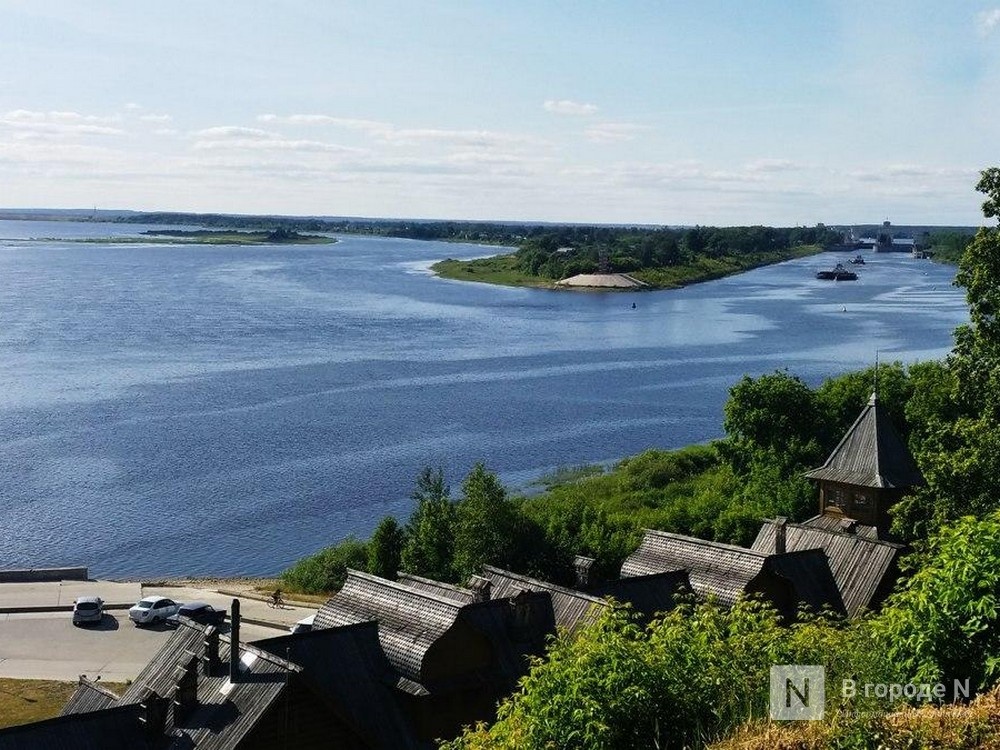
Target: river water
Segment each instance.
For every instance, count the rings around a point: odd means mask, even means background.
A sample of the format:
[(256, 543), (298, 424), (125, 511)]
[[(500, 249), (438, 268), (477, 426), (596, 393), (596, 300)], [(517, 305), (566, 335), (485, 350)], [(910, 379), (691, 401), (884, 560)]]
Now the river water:
[(870, 255), (858, 282), (819, 282), (812, 274), (846, 257), (828, 253), (674, 291), (635, 293), (551, 292), (440, 280), (426, 270), (435, 259), (489, 254), (488, 247), (345, 236), (335, 245), (254, 247), (72, 243), (65, 239), (137, 233), (143, 226), (0, 221), (0, 567), (88, 564), (93, 574), (112, 577), (190, 574), (269, 574), (350, 533), (366, 535), (384, 514), (408, 515), (413, 479), (424, 464), (444, 467), (454, 488), (477, 459), (515, 487), (552, 468), (607, 461), (654, 447), (677, 447), (719, 436), (726, 391), (740, 377), (786, 368), (810, 382), (871, 364), (878, 348), (883, 360), (911, 361), (943, 356), (951, 346), (953, 328), (968, 318), (962, 291), (951, 286), (954, 269), (901, 255)]

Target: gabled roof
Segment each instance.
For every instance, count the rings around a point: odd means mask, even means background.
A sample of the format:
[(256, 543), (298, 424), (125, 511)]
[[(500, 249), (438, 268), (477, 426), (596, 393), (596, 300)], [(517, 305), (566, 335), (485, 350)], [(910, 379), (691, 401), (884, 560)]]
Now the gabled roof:
[(592, 595), (603, 597), (612, 597), (618, 602), (630, 604), (641, 617), (648, 620), (659, 614), (673, 609), (677, 603), (676, 599), (679, 595), (690, 594), (692, 590), (688, 574), (684, 569), (647, 575), (624, 577), (600, 585), (591, 590)]
[(406, 677), (417, 682), (422, 682), (421, 672), (425, 656), (430, 648), (455, 625), (464, 604), (443, 596), (354, 570), (349, 570), (346, 581), (341, 590), (321, 607), (314, 620), (314, 629), (330, 628), (377, 620), (379, 637), (382, 647), (391, 664)]
[[(861, 535), (812, 525), (786, 523), (786, 550), (793, 551), (822, 549), (825, 553), (848, 615), (854, 616), (878, 603), (896, 578), (898, 559), (903, 550), (902, 546)], [(776, 522), (768, 519), (763, 525), (752, 548), (761, 552), (774, 551)]]
[(571, 631), (591, 620), (609, 604), (601, 598), (544, 581), (490, 566), (484, 564), (482, 576), (493, 583), (489, 593), (492, 599), (515, 597), (522, 592), (541, 592), (548, 593), (551, 599), (555, 625)]
[(477, 601), (476, 594), (472, 590), (407, 573), (398, 573), (398, 582), (411, 588), (430, 593), (450, 599), (462, 604), (470, 604)]
[(365, 622), (359, 624), (286, 635), (254, 642), (255, 646), (303, 665), (303, 680), (365, 738), (370, 747), (391, 750), (418, 747), (411, 728), (395, 701), (392, 689), (398, 678), (381, 649), (376, 622)]
[(97, 750), (138, 750), (155, 747), (148, 743), (139, 718), (139, 709), (137, 705), (124, 705), (90, 712), (69, 714), (38, 722), (0, 729), (0, 750)]
[(742, 595), (753, 589), (752, 583), (759, 581), (761, 576), (772, 576), (786, 581), (798, 602), (818, 611), (826, 606), (842, 613), (843, 604), (823, 550), (808, 550), (780, 555), (768, 554), (752, 549), (654, 530), (645, 530), (640, 548), (625, 560), (621, 571), (622, 577), (642, 576), (660, 572), (687, 571), (693, 591), (700, 596), (713, 596), (724, 605), (731, 605)]
[(60, 715), (68, 715), (95, 711), (117, 705), (120, 697), (96, 682), (80, 677), (77, 689), (63, 708)]
[(860, 523), (853, 519), (837, 516), (821, 514), (804, 521), (801, 525), (833, 532), (848, 532), (869, 540), (878, 541), (879, 536), (877, 527)]
[(760, 573), (767, 555), (745, 548), (656, 530), (645, 530), (643, 539), (639, 549), (625, 560), (621, 569), (622, 577), (643, 576), (666, 572), (687, 571), (692, 588), (701, 596), (713, 595), (724, 604), (731, 605), (745, 590), (750, 581)]
[(822, 466), (805, 474), (810, 478), (873, 488), (906, 488), (924, 484), (924, 479), (912, 456), (894, 428), (889, 418), (873, 394), (865, 408)]

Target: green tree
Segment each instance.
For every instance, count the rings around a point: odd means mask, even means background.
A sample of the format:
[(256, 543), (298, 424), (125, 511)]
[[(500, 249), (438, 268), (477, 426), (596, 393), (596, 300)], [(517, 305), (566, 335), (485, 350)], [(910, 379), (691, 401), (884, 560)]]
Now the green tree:
[[(980, 228), (963, 254), (954, 283), (965, 288), (970, 311), (970, 322), (956, 329), (956, 344), (947, 362), (954, 391), (953, 399), (943, 398), (937, 390), (934, 402), (924, 402), (925, 412), (932, 417), (921, 434), (918, 458), (927, 483), (926, 488), (898, 506), (895, 511), (894, 528), (901, 536), (913, 538), (925, 535), (947, 521), (972, 513), (980, 516), (997, 507), (996, 477), (1000, 476), (1000, 227)], [(1000, 168), (990, 168), (983, 172), (976, 189), (988, 196), (982, 208), (986, 217), (997, 217), (1000, 213)]]
[(408, 572), (444, 581), (454, 580), (454, 540), (455, 508), (450, 498), (450, 489), (445, 481), (443, 471), (424, 467), (418, 476), (415, 489), (411, 496), (417, 504), (406, 526), (405, 535), (406, 539), (401, 555), (401, 568)]
[(817, 408), (823, 453), (830, 451), (848, 430), (871, 397), (877, 379), (878, 398), (883, 411), (887, 412), (893, 424), (905, 441), (909, 431), (909, 426), (906, 417), (906, 406), (913, 393), (913, 387), (906, 369), (900, 362), (878, 364), (877, 373), (875, 367), (849, 373), (824, 381), (816, 391)]
[(462, 483), (463, 497), (456, 507), (455, 540), (455, 570), (463, 578), (479, 571), (484, 563), (506, 566), (517, 564), (515, 553), (519, 546), (522, 523), (517, 507), (508, 499), (506, 491), (496, 475), (486, 470), (484, 464), (478, 462)]
[(368, 561), (367, 568), (369, 573), (394, 581), (401, 566), (402, 553), (405, 542), (405, 533), (393, 516), (387, 516), (379, 523), (368, 543), (367, 551)]
[(817, 435), (818, 412), (815, 393), (797, 377), (781, 370), (755, 378), (746, 376), (730, 389), (730, 396), (724, 407), (724, 427), (728, 438), (718, 444), (719, 450), (738, 474), (748, 474), (756, 460), (780, 466), (783, 475), (787, 476), (815, 462), (819, 454)]

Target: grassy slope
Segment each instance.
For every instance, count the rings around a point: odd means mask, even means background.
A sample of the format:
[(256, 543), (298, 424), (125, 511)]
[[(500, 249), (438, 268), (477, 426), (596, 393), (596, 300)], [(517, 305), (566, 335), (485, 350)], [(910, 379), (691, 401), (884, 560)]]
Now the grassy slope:
[[(740, 273), (754, 268), (823, 252), (821, 247), (815, 246), (801, 246), (785, 251), (779, 251), (742, 256), (731, 256), (715, 259), (702, 257), (692, 263), (671, 267), (635, 271), (631, 275), (648, 283), (654, 289), (674, 288)], [(528, 274), (515, 269), (515, 255), (510, 254), (466, 261), (448, 259), (437, 263), (431, 268), (435, 273), (444, 278), (468, 281), (474, 281), (512, 286), (526, 286), (546, 288), (556, 288), (554, 280)]]
[[(0, 728), (34, 722), (58, 716), (60, 712), (77, 687), (77, 682), (0, 678)], [(105, 687), (119, 695), (126, 689), (126, 683), (102, 683)]]
[(711, 746), (709, 750), (839, 750), (843, 748), (878, 748), (886, 750), (918, 750), (944, 748), (964, 750), (1000, 748), (1000, 692), (995, 691), (977, 698), (968, 705), (925, 706), (918, 708), (907, 708), (866, 722), (862, 719), (852, 721), (843, 717), (833, 720), (792, 722), (780, 724), (771, 722), (749, 726), (729, 738)]

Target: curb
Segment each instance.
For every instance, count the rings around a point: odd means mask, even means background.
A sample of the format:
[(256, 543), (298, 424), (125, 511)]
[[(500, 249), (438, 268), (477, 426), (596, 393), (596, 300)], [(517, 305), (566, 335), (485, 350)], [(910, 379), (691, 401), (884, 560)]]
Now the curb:
[[(68, 605), (48, 605), (26, 606), (0, 607), (0, 614), (39, 613), (64, 612), (71, 612), (73, 609), (73, 604)], [(125, 604), (105, 604), (103, 610), (129, 610), (133, 604)]]
[(285, 625), (271, 621), (264, 620), (243, 616), (241, 615), (240, 619), (241, 623), (251, 624), (278, 630), (288, 634), (290, 626)]

